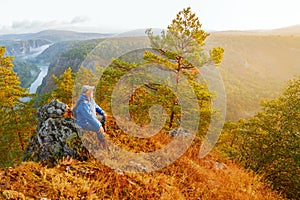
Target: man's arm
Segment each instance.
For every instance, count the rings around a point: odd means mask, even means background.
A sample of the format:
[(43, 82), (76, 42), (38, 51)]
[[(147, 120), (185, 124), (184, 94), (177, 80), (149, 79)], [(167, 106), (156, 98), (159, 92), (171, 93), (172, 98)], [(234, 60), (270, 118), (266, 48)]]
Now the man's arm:
[(98, 106), (98, 108), (96, 105), (96, 112), (101, 115), (105, 115), (106, 114), (104, 110)]

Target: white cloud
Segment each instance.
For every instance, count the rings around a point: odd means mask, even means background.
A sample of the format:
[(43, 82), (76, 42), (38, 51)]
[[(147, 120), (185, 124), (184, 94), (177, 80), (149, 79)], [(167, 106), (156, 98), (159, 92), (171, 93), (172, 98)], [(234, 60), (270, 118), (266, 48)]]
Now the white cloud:
[(70, 20), (59, 21), (59, 20), (44, 21), (36, 20), (28, 20), (14, 21), (9, 25), (4, 25), (0, 26), (0, 34), (19, 33), (36, 32), (48, 29), (65, 29), (76, 30), (80, 30), (80, 26), (84, 26), (86, 22), (90, 21), (87, 17), (83, 16), (76, 16)]
[(84, 23), (89, 21), (88, 17), (84, 16), (75, 16), (71, 21), (70, 23), (73, 24), (79, 24)]
[(9, 28), (14, 29), (31, 29), (35, 27), (42, 27), (44, 23), (40, 21), (35, 20), (35, 21), (24, 20), (22, 21), (13, 21), (11, 27)]

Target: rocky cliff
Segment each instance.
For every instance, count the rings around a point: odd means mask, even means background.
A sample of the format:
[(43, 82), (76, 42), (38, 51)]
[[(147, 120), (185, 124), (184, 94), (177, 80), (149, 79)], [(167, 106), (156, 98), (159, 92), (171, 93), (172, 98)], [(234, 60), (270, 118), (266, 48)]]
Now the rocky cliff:
[[(54, 83), (52, 78), (52, 74), (58, 77), (66, 70), (70, 67), (73, 72), (77, 72), (83, 61), (89, 52), (93, 50), (100, 41), (96, 39), (94, 40), (78, 41), (66, 42), (62, 42), (58, 44), (54, 44), (53, 47), (48, 48), (45, 52), (41, 54), (38, 58), (43, 60), (50, 61), (49, 69), (47, 74), (44, 78), (40, 87), (38, 88), (37, 93), (38, 95), (52, 91), (54, 88)], [(47, 60), (47, 57), (50, 57), (50, 60)]]
[(73, 72), (77, 72), (83, 60), (78, 58), (76, 58), (72, 59), (68, 57), (60, 56), (59, 58), (50, 64), (49, 69), (47, 74), (44, 78), (41, 85), (39, 87), (37, 91), (38, 94), (42, 94), (50, 92), (54, 89), (55, 86), (54, 83), (52, 76), (54, 75), (57, 77), (64, 73), (65, 69), (66, 71), (68, 67), (71, 67)]
[(39, 52), (43, 50), (43, 47), (48, 47), (51, 43), (51, 41), (43, 39), (28, 39), (30, 40), (26, 40), (8, 41), (0, 41), (0, 45), (2, 45), (6, 46), (6, 50), (8, 55), (20, 57), (20, 56), (24, 56), (36, 53), (37, 52)]

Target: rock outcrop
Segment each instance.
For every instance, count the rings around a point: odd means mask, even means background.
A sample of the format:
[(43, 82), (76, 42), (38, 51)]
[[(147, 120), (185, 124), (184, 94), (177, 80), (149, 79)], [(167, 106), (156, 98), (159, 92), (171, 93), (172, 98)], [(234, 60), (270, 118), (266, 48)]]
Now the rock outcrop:
[(25, 160), (29, 160), (38, 161), (49, 166), (51, 166), (58, 162), (62, 157), (66, 157), (73, 158), (79, 160), (85, 160), (89, 157), (89, 153), (82, 143), (80, 136), (81, 131), (80, 127), (76, 124), (75, 119), (68, 117), (66, 114), (69, 110), (68, 106), (56, 100), (54, 100), (49, 103), (43, 106), (38, 109), (38, 124), (37, 131), (36, 135), (29, 139), (29, 143), (24, 153), (23, 158)]
[(177, 128), (169, 131), (169, 135), (173, 137), (177, 136), (181, 136), (186, 137), (190, 135), (190, 132), (188, 130), (181, 128)]

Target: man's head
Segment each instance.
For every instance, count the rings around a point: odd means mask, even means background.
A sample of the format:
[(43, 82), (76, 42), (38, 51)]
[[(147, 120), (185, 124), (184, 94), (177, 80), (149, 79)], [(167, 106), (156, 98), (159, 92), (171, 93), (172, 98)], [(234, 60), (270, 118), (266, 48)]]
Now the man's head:
[(94, 86), (84, 85), (82, 88), (82, 94), (83, 94), (89, 98), (93, 97), (93, 92), (95, 88)]

